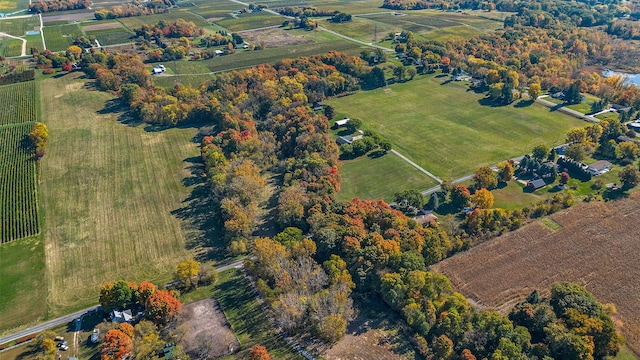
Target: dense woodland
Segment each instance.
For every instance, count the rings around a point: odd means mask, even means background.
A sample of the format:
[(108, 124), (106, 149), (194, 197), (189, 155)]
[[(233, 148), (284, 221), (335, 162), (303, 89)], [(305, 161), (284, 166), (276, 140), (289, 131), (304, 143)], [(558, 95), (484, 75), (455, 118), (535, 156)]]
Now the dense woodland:
[[(282, 328), (291, 333), (311, 332), (329, 343), (340, 339), (354, 314), (351, 292), (376, 294), (403, 317), (416, 334), (412, 338), (417, 349), (428, 358), (509, 359), (525, 357), (530, 359), (557, 358), (603, 359), (618, 352), (623, 340), (617, 335), (610, 317), (612, 309), (597, 303), (585, 289), (571, 284), (555, 284), (548, 299), (534, 293), (507, 317), (491, 312), (476, 312), (462, 295), (454, 292), (445, 276), (429, 272), (427, 267), (487, 237), (519, 227), (523, 222), (572, 205), (572, 197), (560, 195), (529, 209), (508, 211), (490, 208), (493, 200), (488, 191), (499, 182), (479, 169), (474, 180), (474, 194), (459, 184), (445, 189), (441, 201), (455, 202), (460, 208), (472, 202), (479, 208), (469, 213), (459, 228), (448, 229), (434, 222), (423, 226), (381, 201), (335, 201), (340, 185), (339, 149), (328, 133), (329, 118), (312, 110), (308, 104), (385, 84), (384, 73), (376, 64), (385, 61), (369, 51), (360, 58), (336, 52), (302, 58), (281, 60), (274, 65), (260, 65), (246, 70), (223, 73), (197, 86), (178, 84), (168, 89), (153, 86), (143, 58), (133, 53), (88, 52), (81, 55), (69, 50), (65, 55), (40, 54), (42, 63), (79, 61), (80, 66), (103, 89), (117, 94), (129, 107), (132, 115), (147, 123), (164, 126), (202, 124), (201, 152), (204, 172), (213, 204), (209, 215), (221, 225), (229, 253), (236, 255), (251, 252), (256, 258), (247, 264), (264, 299), (271, 305)], [(553, 26), (534, 27), (515, 22), (499, 32), (444, 43), (416, 40), (412, 33), (404, 33), (396, 51), (408, 54), (407, 64), (421, 63), (423, 71), (462, 69), (485, 81), (488, 97), (497, 102), (512, 102), (513, 90), (524, 88), (569, 90), (592, 93), (622, 104), (640, 107), (640, 94), (635, 87), (623, 85), (621, 77), (604, 78), (584, 67), (610, 64), (623, 55), (627, 43), (612, 43), (611, 35), (603, 30)], [(590, 151), (610, 151), (612, 137), (622, 132), (620, 125), (604, 123), (597, 128), (572, 132), (570, 141)], [(281, 232), (272, 238), (251, 239), (258, 221), (264, 217), (268, 198), (277, 199), (273, 217)], [(189, 27), (161, 24), (141, 29), (139, 36), (176, 37), (188, 48)], [(541, 161), (532, 158), (516, 170), (513, 164), (502, 164), (498, 177), (510, 178), (514, 171), (545, 173)], [(612, 155), (620, 158), (640, 152), (613, 149)], [(474, 2), (424, 2), (429, 4), (452, 3), (470, 8)], [(507, 1), (494, 4), (503, 9), (516, 3)], [(566, 163), (567, 175), (561, 174), (566, 183), (572, 164)]]
[(61, 11), (81, 9), (89, 8), (90, 4), (90, 0), (56, 0), (50, 1), (40, 0), (40, 1), (29, 3), (29, 11), (35, 13), (41, 13)]
[(142, 3), (127, 3), (116, 6), (110, 9), (101, 9), (94, 12), (94, 17), (98, 20), (121, 18), (126, 17), (156, 14), (168, 12), (168, 9), (175, 5), (175, 1), (171, 0), (152, 0), (150, 1), (146, 1)]

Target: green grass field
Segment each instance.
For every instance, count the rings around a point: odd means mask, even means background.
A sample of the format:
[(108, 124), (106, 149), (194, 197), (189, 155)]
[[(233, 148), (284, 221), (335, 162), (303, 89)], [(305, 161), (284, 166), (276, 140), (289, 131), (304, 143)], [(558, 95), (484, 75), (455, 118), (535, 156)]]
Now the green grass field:
[(201, 61), (210, 71), (221, 71), (252, 66), (263, 63), (274, 63), (284, 58), (307, 56), (324, 53), (333, 50), (344, 52), (354, 55), (358, 55), (361, 50), (360, 45), (346, 40), (336, 40), (338, 41), (321, 43), (296, 45), (277, 48), (269, 48), (257, 51), (239, 51), (235, 54), (226, 56), (221, 56), (208, 60)]
[(260, 306), (249, 283), (237, 269), (221, 272), (213, 294), (219, 303), (241, 344), (241, 351), (224, 358), (235, 359), (244, 358), (252, 346), (260, 344), (266, 347), (273, 359), (305, 359), (298, 354), (279, 337)]
[(351, 22), (339, 23), (335, 23), (328, 21), (319, 21), (319, 25), (328, 29), (339, 33), (362, 41), (369, 42), (373, 41), (374, 34), (377, 30), (377, 40), (381, 40), (390, 32), (394, 32), (399, 29), (398, 27), (385, 23), (377, 21), (364, 17), (354, 17)]
[(235, 18), (229, 17), (225, 19), (214, 22), (232, 32), (254, 29), (282, 24), (285, 19), (280, 16), (264, 12), (255, 12), (253, 13), (243, 14)]
[[(223, 18), (228, 17), (231, 12), (237, 10), (244, 8), (242, 5), (229, 1), (218, 1), (214, 2), (208, 1), (184, 1), (184, 3), (191, 3), (197, 6), (190, 8), (191, 11), (208, 19), (211, 18)], [(182, 7), (182, 2), (178, 4)]]
[(172, 11), (168, 13), (122, 18), (118, 20), (127, 28), (132, 31), (140, 27), (144, 24), (155, 24), (162, 20), (166, 22), (177, 21), (175, 20), (181, 19), (195, 23), (198, 27), (204, 27), (208, 25), (208, 22), (201, 16), (185, 10), (180, 10), (176, 11)]
[(40, 26), (38, 16), (34, 15), (26, 18), (18, 18), (0, 19), (0, 31), (14, 36), (24, 36), (27, 31), (31, 31)]
[[(12, 242), (0, 245), (0, 295), (0, 334), (5, 330), (30, 323), (46, 317), (46, 298), (44, 246), (41, 236)], [(0, 354), (0, 358), (4, 359), (4, 355)]]
[(86, 30), (86, 34), (91, 37), (95, 37), (97, 39), (101, 46), (120, 44), (126, 43), (134, 41), (135, 34), (129, 31), (124, 28), (114, 28), (110, 29), (93, 30), (87, 31)]
[(349, 200), (355, 197), (362, 199), (383, 199), (388, 202), (393, 202), (395, 193), (405, 190), (415, 190), (422, 191), (437, 185), (436, 181), (416, 169), (394, 154), (389, 153), (379, 157), (373, 157), (363, 156), (352, 160), (342, 161), (341, 176), (342, 176), (341, 189), (338, 195), (338, 201)]
[(360, 0), (315, 0), (307, 1), (275, 0), (257, 0), (255, 4), (265, 4), (272, 8), (291, 6), (314, 6), (322, 9), (333, 10), (351, 14), (359, 14), (386, 11), (388, 10), (380, 8), (382, 1)]
[(0, 41), (0, 54), (6, 57), (15, 56), (20, 56), (22, 47), (22, 41), (15, 39), (6, 38)]
[(87, 88), (88, 80), (77, 79), (81, 75), (73, 73), (57, 79), (51, 78), (42, 81), (41, 91), (43, 120), (48, 126), (51, 140), (42, 167), (41, 200), (45, 222), (43, 234), (46, 244), (48, 300), (49, 315), (53, 317), (97, 302), (100, 284), (106, 281), (123, 278), (134, 281), (148, 280), (160, 283), (169, 280), (177, 262), (194, 255), (186, 250), (187, 240), (196, 235), (174, 213), (188, 205), (185, 201), (192, 189), (182, 183), (190, 175), (188, 159), (197, 159), (199, 155), (197, 145), (191, 141), (196, 131), (188, 128), (159, 131), (145, 131), (144, 125), (134, 126), (118, 122), (119, 111), (103, 110), (113, 98), (110, 94)]
[(66, 24), (68, 25), (50, 26), (45, 26), (43, 30), (47, 47), (50, 51), (65, 51), (69, 46), (73, 45), (76, 38), (84, 34), (81, 28), (78, 24)]
[(366, 127), (377, 131), (393, 143), (394, 148), (427, 170), (440, 177), (456, 177), (471, 173), (481, 166), (490, 165), (524, 153), (537, 144), (556, 144), (562, 141), (567, 130), (586, 124), (571, 117), (549, 111), (546, 107), (517, 102), (509, 106), (497, 107), (483, 105), (483, 95), (468, 91), (466, 84), (454, 82), (443, 84), (446, 78), (427, 75), (408, 82), (327, 101), (339, 111), (351, 118), (360, 118)]
[(20, 10), (25, 9), (27, 9), (29, 5), (29, 0), (1, 0), (0, 3), (0, 12), (5, 13), (9, 13)]

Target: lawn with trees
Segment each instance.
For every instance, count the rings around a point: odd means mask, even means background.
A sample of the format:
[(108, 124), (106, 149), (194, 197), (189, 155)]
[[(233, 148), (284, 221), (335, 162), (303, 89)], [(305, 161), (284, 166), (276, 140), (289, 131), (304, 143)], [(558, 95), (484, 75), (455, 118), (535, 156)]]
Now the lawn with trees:
[(440, 177), (455, 177), (472, 173), (479, 165), (489, 166), (516, 156), (536, 144), (561, 144), (566, 130), (585, 124), (571, 117), (551, 112), (547, 108), (526, 102), (497, 107), (485, 105), (482, 96), (467, 90), (467, 86), (460, 83), (443, 84), (447, 77), (427, 75), (408, 82), (327, 101), (338, 112), (363, 121), (364, 127), (374, 130), (391, 141), (397, 150), (427, 170)]

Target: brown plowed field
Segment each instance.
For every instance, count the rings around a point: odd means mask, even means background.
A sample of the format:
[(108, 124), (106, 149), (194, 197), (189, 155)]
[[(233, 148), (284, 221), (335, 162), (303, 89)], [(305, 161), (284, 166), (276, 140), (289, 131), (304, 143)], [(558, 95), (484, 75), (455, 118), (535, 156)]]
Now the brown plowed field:
[(506, 314), (515, 303), (522, 300), (535, 288), (548, 295), (551, 284), (562, 281), (572, 281), (585, 286), (601, 302), (615, 304), (618, 310), (617, 319), (628, 342), (628, 346), (636, 353), (640, 353), (640, 193), (623, 200), (606, 203), (598, 202), (581, 204), (549, 217), (562, 228), (554, 231), (537, 222), (480, 245), (465, 253), (460, 254), (435, 265), (434, 268), (448, 276), (456, 289), (467, 297), (481, 309), (495, 309)]

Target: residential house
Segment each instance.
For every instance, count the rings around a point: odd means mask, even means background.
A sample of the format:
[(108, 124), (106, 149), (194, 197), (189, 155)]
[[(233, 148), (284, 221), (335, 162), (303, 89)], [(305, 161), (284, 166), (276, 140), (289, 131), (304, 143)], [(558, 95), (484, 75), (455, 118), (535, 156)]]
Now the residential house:
[(423, 225), (426, 224), (430, 223), (432, 221), (437, 221), (437, 216), (431, 213), (429, 214), (424, 214), (414, 218), (415, 221)]
[(356, 140), (362, 139), (365, 136), (361, 135), (352, 136), (346, 135), (348, 136), (340, 136), (336, 141), (338, 145), (349, 144)]
[(605, 160), (600, 160), (593, 164), (589, 166), (588, 166), (587, 170), (594, 176), (600, 175), (609, 171), (611, 167), (611, 163)]
[(338, 120), (334, 123), (336, 127), (342, 127), (346, 125), (350, 120), (349, 118), (345, 118), (341, 120)]
[(112, 321), (115, 322), (119, 323), (126, 322), (131, 322), (133, 319), (132, 311), (129, 309), (128, 309), (121, 311), (113, 310), (110, 315)]
[(543, 179), (532, 179), (534, 180), (530, 180), (527, 184), (528, 187), (535, 191), (547, 185)]

